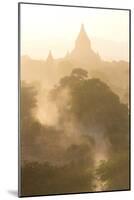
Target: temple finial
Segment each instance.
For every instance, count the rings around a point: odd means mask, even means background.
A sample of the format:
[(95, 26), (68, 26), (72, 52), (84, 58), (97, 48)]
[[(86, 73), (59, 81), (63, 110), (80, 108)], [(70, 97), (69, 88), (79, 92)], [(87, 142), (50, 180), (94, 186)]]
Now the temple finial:
[(81, 31), (85, 31), (84, 24), (82, 22), (81, 27)]
[(52, 64), (53, 60), (53, 58), (51, 50), (49, 50), (49, 53), (47, 59), (47, 63)]

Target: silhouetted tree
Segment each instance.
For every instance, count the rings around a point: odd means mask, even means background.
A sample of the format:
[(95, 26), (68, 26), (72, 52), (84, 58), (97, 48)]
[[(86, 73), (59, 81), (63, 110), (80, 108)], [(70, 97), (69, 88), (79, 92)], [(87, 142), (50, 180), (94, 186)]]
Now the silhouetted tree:
[(110, 157), (107, 161), (102, 161), (98, 167), (97, 166), (96, 173), (97, 175), (100, 179), (105, 185), (105, 190), (124, 190), (129, 189), (129, 169), (129, 152), (127, 151), (123, 151), (123, 152), (119, 154), (120, 153), (115, 153), (111, 156)]
[[(21, 113), (22, 117), (21, 121), (22, 129), (22, 146), (25, 145), (22, 152), (25, 160), (25, 155), (29, 155), (31, 159), (27, 160), (23, 166), (22, 164), (22, 192), (24, 195), (39, 194), (47, 194), (83, 192), (91, 191), (95, 190), (95, 180), (94, 171), (102, 182), (106, 183), (105, 188), (110, 190), (117, 189), (127, 189), (129, 185), (129, 119), (127, 106), (121, 103), (119, 97), (111, 91), (111, 89), (104, 83), (98, 79), (88, 79), (88, 73), (84, 70), (76, 67), (69, 76), (62, 77), (56, 87), (50, 91), (49, 100), (55, 103), (59, 112), (59, 116), (57, 126), (49, 126), (43, 125), (33, 117), (33, 113), (36, 108), (36, 93), (33, 87), (23, 84), (22, 86)], [(101, 163), (95, 170), (94, 159), (94, 154), (95, 140), (99, 140), (99, 136), (103, 132), (103, 139), (106, 138), (109, 143), (108, 154), (108, 160)], [(65, 130), (66, 126), (72, 124), (76, 134), (78, 133), (81, 142), (71, 143), (64, 149), (64, 143), (69, 137), (69, 129)], [(64, 97), (64, 94), (68, 96), (67, 101)], [(39, 162), (35, 163), (36, 158)], [(71, 130), (71, 134), (73, 134), (73, 130)], [(63, 96), (61, 95), (63, 91)]]

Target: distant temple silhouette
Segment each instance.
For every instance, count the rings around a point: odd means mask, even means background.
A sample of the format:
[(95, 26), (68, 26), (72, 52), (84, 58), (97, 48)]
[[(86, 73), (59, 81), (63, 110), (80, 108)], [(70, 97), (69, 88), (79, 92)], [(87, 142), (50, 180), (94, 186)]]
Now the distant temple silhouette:
[(73, 50), (70, 55), (70, 58), (77, 63), (86, 65), (90, 63), (91, 64), (95, 63), (100, 61), (100, 59), (99, 55), (95, 53), (92, 49), (91, 44), (91, 42), (86, 32), (83, 24), (82, 23), (81, 28), (79, 34), (75, 42), (75, 46)]
[(54, 58), (53, 58), (51, 50), (50, 50), (46, 61), (48, 65), (49, 64), (53, 64)]
[[(101, 59), (99, 55), (93, 51), (91, 46), (91, 42), (85, 30), (84, 25), (85, 24), (82, 24), (80, 30), (80, 31), (77, 38), (75, 42), (75, 46), (73, 50), (69, 53), (68, 51), (65, 57), (67, 59), (79, 65), (84, 64), (82, 65), (94, 64), (100, 62)], [(48, 56), (47, 61), (48, 64), (52, 64), (53, 60), (53, 57), (51, 51), (50, 51)]]
[(70, 74), (74, 68), (80, 68), (84, 69), (88, 71), (90, 77), (97, 78), (107, 83), (110, 88), (117, 94), (118, 94), (123, 102), (128, 103), (128, 90), (129, 84), (128, 86), (129, 80), (128, 81), (129, 73), (129, 67), (128, 62), (124, 61), (120, 61), (116, 62), (112, 61), (106, 61), (101, 58), (98, 53), (95, 52), (92, 48), (91, 40), (86, 32), (83, 24), (82, 24), (79, 32), (75, 42), (73, 50), (67, 52), (64, 57), (58, 58), (54, 58), (50, 49), (46, 60), (35, 60), (26, 55), (22, 56), (21, 63), (21, 68), (22, 80), (27, 80), (28, 82), (32, 82), (36, 80), (43, 83), (47, 88), (58, 82), (60, 78)]
[(86, 52), (91, 50), (91, 43), (86, 32), (83, 24), (82, 23), (81, 28), (79, 34), (75, 42), (75, 47), (74, 51), (77, 51), (75, 50), (79, 51), (84, 52), (82, 51)]

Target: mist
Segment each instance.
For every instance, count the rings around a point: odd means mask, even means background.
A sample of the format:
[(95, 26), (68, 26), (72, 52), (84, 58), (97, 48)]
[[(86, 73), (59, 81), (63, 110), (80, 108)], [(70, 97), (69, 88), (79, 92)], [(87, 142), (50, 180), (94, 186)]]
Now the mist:
[[(83, 23), (72, 51), (67, 53), (65, 57), (55, 59), (51, 50), (46, 60), (39, 60), (33, 59), (26, 55), (21, 57), (21, 110), (20, 114), (21, 122), (21, 152), (22, 186), (22, 194), (27, 195), (69, 193), (115, 190), (129, 189), (129, 164), (128, 160), (129, 156), (129, 63), (125, 61), (109, 61), (111, 60), (104, 61), (102, 57), (92, 48), (92, 42), (89, 38), (86, 32)], [(119, 172), (122, 171), (122, 176)]]

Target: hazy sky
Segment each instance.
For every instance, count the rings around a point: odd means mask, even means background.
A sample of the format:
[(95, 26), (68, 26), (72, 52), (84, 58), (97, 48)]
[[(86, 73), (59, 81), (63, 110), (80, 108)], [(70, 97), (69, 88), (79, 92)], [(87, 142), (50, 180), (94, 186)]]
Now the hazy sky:
[(65, 55), (67, 51), (71, 51), (73, 49), (75, 41), (80, 29), (81, 23), (83, 23), (85, 27), (87, 33), (92, 42), (92, 47), (105, 59), (123, 59), (128, 60), (128, 52), (129, 30), (129, 15), (128, 11), (103, 9), (84, 8), (64, 7), (50, 6), (34, 5), (22, 4), (21, 7), (21, 54), (26, 54), (33, 58), (46, 59), (50, 48), (55, 58), (62, 57)]

